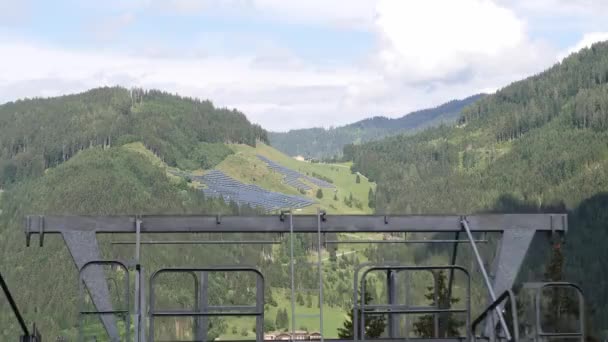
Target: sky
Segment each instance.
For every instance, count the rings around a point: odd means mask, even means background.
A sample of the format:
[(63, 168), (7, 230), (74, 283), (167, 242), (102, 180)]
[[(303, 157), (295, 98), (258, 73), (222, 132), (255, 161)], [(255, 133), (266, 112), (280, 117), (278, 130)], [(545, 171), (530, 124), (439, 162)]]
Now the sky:
[(245, 113), (250, 120), (274, 131), (311, 127), (333, 127), (378, 115), (398, 117), (414, 110), (436, 106), (450, 100), (482, 92), (493, 92), (513, 82), (542, 71), (570, 54), (598, 41), (608, 40), (608, 1), (604, 0), (129, 0), (80, 1), (72, 0), (0, 0), (0, 103), (26, 98), (55, 96), (83, 91), (100, 86), (115, 86), (152, 88), (213, 101), (217, 106), (235, 108)]

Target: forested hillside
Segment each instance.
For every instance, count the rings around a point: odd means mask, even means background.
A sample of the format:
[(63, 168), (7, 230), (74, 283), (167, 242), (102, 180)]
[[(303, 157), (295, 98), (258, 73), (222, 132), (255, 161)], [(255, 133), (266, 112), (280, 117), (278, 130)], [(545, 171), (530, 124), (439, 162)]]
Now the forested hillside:
[(410, 136), (403, 135), (344, 149), (348, 159), (354, 160), (353, 168), (368, 175), (377, 182), (377, 213), (465, 213), (491, 211), (568, 211), (570, 230), (565, 245), (565, 278), (583, 285), (596, 331), (608, 328), (608, 264), (600, 261), (608, 258), (605, 242), (608, 237), (608, 218), (606, 209), (608, 205), (608, 43), (604, 42), (583, 50), (540, 74), (510, 85), (464, 109), (456, 127), (441, 126)]
[(483, 97), (483, 93), (460, 100), (454, 100), (433, 108), (416, 111), (395, 119), (379, 116), (374, 117), (343, 126), (329, 129), (315, 128), (292, 130), (285, 133), (271, 132), (269, 136), (271, 143), (274, 147), (291, 156), (301, 155), (310, 158), (321, 159), (334, 157), (341, 154), (344, 146), (348, 144), (378, 140), (385, 137), (403, 133), (412, 133), (430, 127), (442, 124), (452, 124), (456, 122), (462, 108)]
[[(250, 124), (244, 115), (236, 111), (215, 108), (211, 102), (179, 97), (158, 91), (128, 90), (121, 88), (99, 88), (80, 94), (44, 99), (22, 100), (0, 106), (0, 246), (1, 270), (28, 321), (35, 321), (48, 339), (66, 335), (71, 341), (76, 338), (77, 289), (76, 270), (61, 237), (48, 236), (44, 248), (25, 248), (23, 233), (23, 217), (28, 214), (67, 214), (106, 215), (155, 213), (198, 214), (237, 213), (235, 203), (204, 198), (201, 192), (194, 189), (185, 180), (167, 173), (167, 167), (195, 169), (212, 167), (234, 152), (223, 143), (240, 143), (255, 146), (256, 141), (266, 141), (266, 132), (258, 126)], [(161, 253), (146, 261), (153, 268), (163, 265), (183, 265), (194, 259), (205, 260), (234, 260), (240, 257), (250, 260), (260, 255), (259, 251), (246, 248), (211, 248), (185, 253)], [(16, 321), (0, 298), (0, 341), (16, 337)], [(128, 248), (111, 252), (127, 259), (132, 255)], [(182, 295), (178, 289), (160, 290), (165, 296)], [(226, 328), (217, 323), (213, 331), (216, 336)], [(253, 208), (241, 207), (239, 213), (254, 213)], [(106, 252), (112, 247), (105, 240), (101, 245)], [(216, 292), (227, 285), (219, 281)]]
[(95, 146), (103, 147), (118, 146), (128, 142), (140, 141), (169, 165), (187, 169), (196, 169), (207, 163), (206, 157), (209, 143), (241, 143), (255, 145), (256, 140), (267, 141), (267, 134), (261, 127), (251, 124), (243, 114), (234, 110), (215, 108), (211, 102), (181, 97), (155, 90), (146, 91), (138, 89), (130, 90), (118, 87), (93, 89), (84, 93), (53, 98), (22, 100), (0, 105), (0, 188), (26, 178), (41, 176), (44, 170), (62, 163), (84, 149)]
[[(43, 248), (25, 246), (23, 219), (28, 214), (56, 215), (221, 214), (262, 214), (260, 210), (219, 198), (205, 197), (202, 190), (205, 186), (179, 174), (204, 174), (211, 169), (220, 170), (246, 184), (256, 184), (266, 189), (315, 199), (315, 206), (304, 208), (302, 212), (315, 212), (320, 205), (331, 213), (369, 213), (374, 185), (361, 175), (351, 173), (348, 165), (311, 163), (296, 161), (265, 144), (266, 132), (258, 126), (251, 125), (240, 112), (214, 108), (210, 102), (184, 98), (157, 91), (128, 90), (121, 88), (99, 88), (80, 94), (47, 99), (22, 100), (0, 106), (0, 269), (28, 322), (36, 322), (46, 339), (55, 340), (59, 335), (73, 342), (77, 335), (78, 288), (77, 271), (61, 237), (48, 235)], [(263, 245), (177, 246), (145, 246), (142, 251), (142, 262), (150, 274), (161, 267), (250, 264), (259, 265), (266, 277), (266, 330), (286, 329), (289, 318), (288, 290), (290, 282), (287, 256), (289, 241), (287, 237), (232, 234), (201, 234), (198, 239), (220, 240), (224, 239), (281, 240), (272, 247)], [(347, 271), (326, 278), (326, 309), (333, 317), (326, 325), (327, 336), (335, 336), (351, 297)], [(235, 302), (251, 302), (254, 294), (252, 284), (242, 277), (220, 277), (210, 280), (210, 300), (225, 300)], [(250, 338), (254, 336), (252, 319), (244, 318), (213, 318), (209, 336), (229, 339)], [(303, 174), (330, 182), (333, 187), (322, 189), (311, 183), (307, 192), (286, 185), (282, 176), (271, 170), (258, 156), (263, 156)], [(191, 289), (183, 279), (171, 279), (157, 288), (160, 303), (173, 306), (176, 300), (181, 304), (192, 299)], [(122, 236), (98, 236), (104, 258), (130, 260), (134, 254), (132, 247), (110, 244)], [(18, 335), (18, 325), (0, 294), (0, 341), (9, 340)], [(191, 338), (191, 323), (167, 321), (158, 325), (162, 339)], [(297, 235), (295, 255), (299, 261), (309, 260), (314, 244), (314, 236)], [(296, 277), (297, 289), (312, 288), (318, 283), (311, 267), (298, 267)], [(318, 298), (312, 293), (298, 298), (297, 311), (310, 314), (315, 311)], [(322, 258), (331, 260), (325, 267), (331, 274), (336, 273), (338, 255), (324, 250)], [(312, 317), (298, 320), (298, 328), (318, 329), (319, 322)], [(104, 340), (99, 323), (85, 326), (85, 331)], [(340, 265), (359, 263), (353, 251), (349, 251), (350, 258), (341, 258)], [(175, 241), (191, 239), (192, 235), (169, 237)], [(281, 320), (275, 321), (280, 312), (285, 313)]]

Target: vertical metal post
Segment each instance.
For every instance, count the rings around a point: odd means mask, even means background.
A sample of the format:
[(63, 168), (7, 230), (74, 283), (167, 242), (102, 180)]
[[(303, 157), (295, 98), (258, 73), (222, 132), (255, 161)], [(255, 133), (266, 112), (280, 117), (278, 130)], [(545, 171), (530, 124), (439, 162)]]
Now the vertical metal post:
[[(434, 289), (434, 300), (436, 309), (440, 309), (439, 296), (439, 286), (438, 275), (435, 271), (431, 271), (432, 275), (433, 275)], [(433, 314), (434, 338), (440, 338), (439, 333), (439, 314), (435, 312)]]
[[(411, 286), (410, 277), (410, 271), (403, 272), (404, 274), (404, 278), (405, 286), (404, 290), (405, 294), (405, 303), (407, 307), (411, 307), (410, 290), (410, 284)], [(404, 332), (403, 332), (406, 340), (409, 340), (409, 315), (404, 315)]]
[[(140, 306), (140, 331), (139, 336), (141, 342), (146, 342), (146, 310), (145, 287), (145, 281), (140, 281), (140, 292), (139, 296)], [(144, 267), (140, 265), (139, 268), (140, 279), (145, 279), (145, 271)]]
[(290, 260), (291, 282), (291, 341), (295, 340), (295, 327), (296, 323), (295, 312), (295, 283), (294, 278), (295, 274), (294, 265), (294, 246), (293, 219), (293, 215), (291, 211), (289, 212), (290, 232)]
[[(493, 289), (492, 285), (484, 266), (482, 259), (478, 250), (472, 234), (467, 221), (465, 217), (461, 221), (462, 226), (467, 234), (469, 240), (481, 273), (488, 289), (492, 301), (496, 301), (496, 296)], [(511, 340), (511, 335), (499, 305), (495, 309), (496, 312), (500, 321), (501, 326), (505, 334), (507, 340)]]
[[(451, 303), (452, 291), (454, 279), (454, 269), (450, 269), (449, 274), (447, 293), (447, 301), (448, 309), (451, 308)], [(454, 245), (450, 263), (451, 266), (455, 265), (456, 263), (458, 248), (459, 243), (455, 241)], [(460, 232), (456, 232), (454, 240), (459, 240)]]
[[(391, 270), (387, 270), (386, 277), (387, 275), (387, 300), (388, 304), (393, 305), (397, 304), (396, 285), (396, 273)], [(393, 314), (389, 314), (388, 324), (389, 336), (391, 338), (396, 338), (398, 334), (397, 330), (399, 325), (398, 316)]]
[(256, 316), (256, 342), (263, 342), (264, 338), (264, 317), (263, 313), (264, 309), (264, 282), (262, 277), (256, 275), (256, 311), (262, 312), (262, 315)]
[[(449, 276), (447, 290), (447, 294), (446, 303), (441, 303), (446, 305), (446, 309), (451, 309), (451, 304), (452, 294), (454, 279), (454, 270), (453, 268), (449, 270)], [(460, 237), (460, 232), (456, 232), (454, 239), (456, 241), (454, 244), (451, 258), (450, 262), (450, 266), (454, 266), (456, 263), (459, 242), (458, 241)], [(445, 323), (441, 330), (442, 337), (446, 337), (448, 327), (447, 323), (449, 320), (449, 314), (442, 314), (442, 319)]]
[(141, 322), (142, 322), (141, 317), (142, 313), (141, 308), (141, 274), (140, 263), (141, 249), (141, 220), (136, 217), (135, 222), (136, 237), (135, 252), (135, 265), (136, 269), (135, 280), (135, 300), (134, 306), (135, 320), (134, 324), (135, 336), (135, 342), (142, 342), (141, 331), (143, 330)]
[[(198, 304), (199, 310), (203, 312), (207, 312), (208, 306), (208, 291), (209, 285), (208, 276), (208, 272), (201, 272), (198, 274), (199, 280), (199, 286)], [(202, 316), (196, 318), (197, 322), (197, 333), (199, 341), (207, 341), (208, 331), (208, 316)]]
[(322, 254), (321, 241), (322, 237), (321, 232), (321, 213), (320, 209), (317, 209), (318, 237), (318, 261), (317, 261), (319, 281), (319, 302), (320, 328), (321, 342), (324, 342), (323, 323), (323, 279), (322, 272), (323, 274), (322, 265), (322, 257), (321, 252)]

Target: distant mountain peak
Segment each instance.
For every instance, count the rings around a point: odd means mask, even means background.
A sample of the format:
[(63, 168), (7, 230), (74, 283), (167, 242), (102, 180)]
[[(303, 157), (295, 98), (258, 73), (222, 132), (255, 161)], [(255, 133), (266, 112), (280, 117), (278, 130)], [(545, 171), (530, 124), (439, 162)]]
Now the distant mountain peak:
[(477, 94), (460, 100), (452, 100), (433, 108), (424, 109), (412, 112), (397, 118), (390, 118), (385, 116), (377, 115), (352, 123), (343, 126), (328, 128), (317, 127), (313, 128), (291, 130), (285, 133), (269, 133), (269, 140), (274, 147), (292, 156), (301, 155), (308, 158), (320, 159), (333, 157), (342, 153), (342, 149), (346, 144), (358, 143), (377, 140), (389, 136), (414, 132), (443, 123), (453, 124), (457, 120), (462, 109), (486, 95), (484, 94)]

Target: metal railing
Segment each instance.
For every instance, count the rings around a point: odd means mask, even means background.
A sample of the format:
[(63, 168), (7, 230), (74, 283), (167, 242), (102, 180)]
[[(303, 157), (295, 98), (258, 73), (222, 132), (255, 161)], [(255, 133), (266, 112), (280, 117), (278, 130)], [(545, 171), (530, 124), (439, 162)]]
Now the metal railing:
[[(585, 305), (583, 292), (579, 286), (575, 284), (567, 282), (545, 282), (543, 283), (524, 283), (523, 289), (534, 290), (535, 326), (534, 341), (539, 342), (544, 340), (560, 338), (567, 339), (572, 339), (576, 338), (583, 342), (585, 341)], [(543, 291), (552, 288), (571, 288), (576, 292), (578, 299), (578, 314), (579, 332), (544, 332), (542, 326), (542, 303)]]
[[(155, 341), (154, 328), (154, 321), (156, 317), (193, 317), (198, 318), (218, 316), (251, 316), (256, 317), (256, 342), (263, 342), (264, 300), (264, 278), (261, 272), (257, 268), (241, 266), (220, 266), (216, 267), (194, 268), (169, 268), (161, 269), (153, 273), (150, 278), (149, 289), (149, 342)], [(213, 306), (205, 305), (201, 306), (198, 302), (199, 296), (195, 295), (197, 302), (194, 309), (164, 310), (157, 310), (155, 306), (155, 283), (157, 279), (161, 274), (174, 273), (181, 273), (194, 274), (198, 273), (205, 274), (212, 272), (248, 272), (256, 274), (256, 304), (252, 306), (248, 305)], [(196, 282), (195, 290), (198, 295), (200, 285)], [(197, 340), (205, 340), (202, 336), (197, 336)]]
[[(455, 265), (437, 266), (409, 266), (387, 265), (375, 265), (363, 264), (355, 271), (354, 290), (354, 295), (353, 336), (355, 341), (360, 339), (365, 341), (365, 314), (387, 314), (390, 318), (392, 315), (415, 314), (434, 314), (434, 331), (437, 338), (439, 334), (439, 324), (437, 314), (447, 314), (456, 313), (465, 314), (466, 318), (465, 330), (466, 328), (465, 336), (468, 341), (470, 338), (470, 332), (469, 328), (470, 324), (470, 273), (463, 267)], [(431, 271), (435, 280), (435, 307), (413, 307), (406, 305), (391, 303), (374, 305), (365, 303), (366, 278), (369, 273), (374, 271), (385, 271), (389, 272), (396, 271)], [(439, 270), (456, 270), (462, 272), (466, 277), (466, 289), (465, 308), (461, 309), (441, 308), (440, 300), (437, 293), (437, 280), (434, 272)], [(358, 277), (358, 273), (363, 267), (368, 267), (363, 273), (359, 282)], [(361, 312), (361, 323), (359, 324), (358, 316), (357, 312)], [(358, 291), (359, 285), (361, 288), (361, 295), (359, 300)]]
[[(493, 311), (500, 307), (506, 299), (510, 305), (513, 331), (511, 334), (510, 330), (506, 335), (511, 337), (506, 341), (519, 342), (519, 327), (516, 298), (511, 289), (504, 292), (479, 315), (473, 322), (471, 326), (471, 330), (473, 338), (473, 342), (477, 341), (477, 326), (489, 317), (494, 319), (494, 315)], [(492, 329), (494, 335), (489, 339), (492, 341), (497, 339), (496, 330)], [(492, 324), (493, 328), (496, 324)]]
[[(86, 263), (80, 268), (79, 273), (79, 341), (84, 342), (84, 317), (91, 315), (100, 315), (98, 316), (115, 315), (122, 316), (125, 321), (125, 335), (126, 341), (130, 341), (130, 312), (129, 308), (130, 298), (130, 280), (128, 267), (122, 261), (114, 260), (94, 260)], [(120, 309), (116, 310), (112, 309), (106, 310), (85, 310), (85, 299), (83, 274), (89, 267), (98, 267), (101, 266), (116, 266), (122, 269), (125, 273), (124, 287), (125, 291), (124, 296), (126, 309)], [(119, 338), (118, 336), (113, 339)]]

